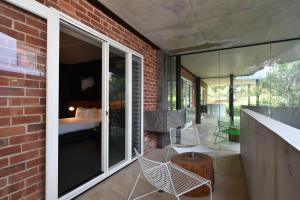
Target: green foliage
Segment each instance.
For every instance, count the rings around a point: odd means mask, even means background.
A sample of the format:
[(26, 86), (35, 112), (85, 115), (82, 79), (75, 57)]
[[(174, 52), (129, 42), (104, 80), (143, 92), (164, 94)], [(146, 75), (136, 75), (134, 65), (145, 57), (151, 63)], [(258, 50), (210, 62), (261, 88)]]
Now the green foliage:
[[(262, 84), (262, 88), (260, 92), (262, 99), (267, 101), (269, 105), (274, 106), (286, 106), (295, 107), (300, 106), (300, 61), (294, 61), (294, 62), (283, 64), (279, 64), (275, 63), (271, 69), (271, 70), (267, 75), (261, 82)], [(268, 97), (264, 98), (263, 94)]]

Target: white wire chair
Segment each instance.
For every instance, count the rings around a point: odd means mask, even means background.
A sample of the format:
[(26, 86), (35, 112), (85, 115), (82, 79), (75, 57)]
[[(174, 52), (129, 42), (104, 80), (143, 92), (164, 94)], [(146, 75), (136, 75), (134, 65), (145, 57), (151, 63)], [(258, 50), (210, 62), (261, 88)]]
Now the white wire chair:
[(213, 152), (212, 150), (204, 146), (200, 143), (200, 137), (197, 128), (189, 128), (181, 129), (171, 128), (169, 129), (170, 139), (170, 144), (167, 148), (166, 161), (167, 161), (169, 157), (170, 149), (174, 149), (178, 154), (183, 153), (192, 152), (203, 153), (212, 154)]
[(197, 175), (179, 166), (178, 166), (171, 162), (167, 162), (163, 163), (153, 161), (143, 157), (135, 150), (138, 160), (141, 169), (144, 177), (150, 184), (156, 188), (156, 190), (142, 195), (133, 199), (131, 198), (139, 180), (141, 173), (140, 172), (136, 180), (129, 196), (128, 200), (134, 200), (140, 199), (156, 192), (160, 191), (160, 190), (175, 196), (179, 200), (180, 200), (180, 196), (201, 186), (205, 185), (209, 187), (210, 191), (210, 200), (212, 200), (212, 192), (211, 181)]

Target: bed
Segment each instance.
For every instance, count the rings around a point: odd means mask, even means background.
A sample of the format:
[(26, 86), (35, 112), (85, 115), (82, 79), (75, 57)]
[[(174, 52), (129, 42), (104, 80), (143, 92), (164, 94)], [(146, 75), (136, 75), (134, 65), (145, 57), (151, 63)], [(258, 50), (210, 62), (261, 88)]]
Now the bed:
[(101, 109), (77, 107), (75, 116), (70, 118), (63, 118), (59, 119), (59, 142), (60, 148), (65, 147), (63, 146), (76, 143), (80, 143), (92, 140), (96, 141), (98, 147), (100, 148), (101, 134)]
[(69, 118), (65, 118), (59, 119), (59, 135), (64, 135), (64, 134), (76, 132), (85, 130), (89, 130), (98, 127), (101, 122), (101, 109), (92, 108), (88, 108), (78, 107), (76, 111), (75, 117)]
[(102, 120), (94, 119), (90, 119), (78, 118), (75, 117), (71, 118), (64, 118), (59, 120), (59, 135), (61, 135), (69, 133), (74, 132), (91, 129), (98, 127), (101, 121)]

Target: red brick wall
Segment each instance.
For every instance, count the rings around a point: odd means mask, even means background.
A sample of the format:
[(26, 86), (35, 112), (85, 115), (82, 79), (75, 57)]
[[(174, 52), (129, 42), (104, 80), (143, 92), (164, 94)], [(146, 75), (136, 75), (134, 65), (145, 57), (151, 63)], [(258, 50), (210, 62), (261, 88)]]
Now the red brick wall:
[(147, 154), (157, 147), (158, 137), (157, 133), (145, 132), (144, 135), (144, 141), (145, 139), (144, 148), (144, 153)]
[[(1, 0), (0, 5), (0, 33), (0, 48), (4, 48), (7, 53), (12, 46), (18, 53), (15, 55), (9, 55), (14, 57), (14, 60), (0, 57), (0, 66), (12, 66), (22, 69), (17, 73), (0, 70), (0, 199), (19, 199), (23, 197), (26, 199), (44, 199), (45, 167), (45, 83), (46, 22), (38, 17), (20, 9), (16, 8)], [(83, 0), (38, 0), (43, 4), (54, 7), (115, 40), (131, 48), (144, 55), (144, 86), (145, 90), (144, 99), (144, 106), (145, 110), (157, 110), (157, 68), (156, 51), (151, 46), (104, 14), (90, 4)], [(156, 147), (157, 137), (152, 133), (145, 133), (145, 151), (148, 152), (152, 150)]]
[[(1, 50), (0, 71), (0, 199), (20, 199), (26, 196), (26, 199), (37, 199), (44, 196), (44, 188), (45, 132), (44, 128), (45, 114), (45, 78), (44, 74), (45, 70), (46, 36), (46, 25), (45, 21), (22, 10), (11, 6), (1, 0), (0, 5), (0, 46)], [(7, 69), (12, 66), (11, 70), (5, 71), (3, 69)], [(18, 69), (18, 73), (13, 71)]]

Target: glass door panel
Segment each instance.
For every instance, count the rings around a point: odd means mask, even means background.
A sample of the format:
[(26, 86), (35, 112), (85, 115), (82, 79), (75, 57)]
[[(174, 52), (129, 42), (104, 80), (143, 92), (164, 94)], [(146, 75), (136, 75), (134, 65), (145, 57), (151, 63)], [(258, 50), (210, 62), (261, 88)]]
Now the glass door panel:
[(63, 26), (60, 35), (59, 96), (59, 147), (58, 156), (59, 160), (58, 167), (58, 186), (59, 196), (66, 194), (97, 176), (103, 173), (101, 166), (102, 161), (101, 156), (102, 141), (101, 140), (101, 116), (102, 86), (101, 82), (102, 78), (101, 68), (102, 58), (102, 54), (101, 43), (96, 42), (93, 38), (89, 38), (83, 33), (70, 30)]
[(125, 160), (125, 143), (126, 123), (126, 107), (125, 109), (126, 101), (126, 54), (118, 49), (110, 46), (109, 55), (109, 167), (111, 167), (124, 160)]

